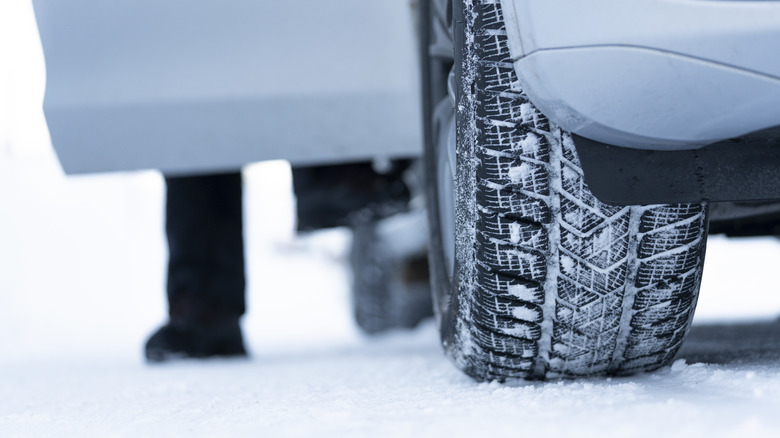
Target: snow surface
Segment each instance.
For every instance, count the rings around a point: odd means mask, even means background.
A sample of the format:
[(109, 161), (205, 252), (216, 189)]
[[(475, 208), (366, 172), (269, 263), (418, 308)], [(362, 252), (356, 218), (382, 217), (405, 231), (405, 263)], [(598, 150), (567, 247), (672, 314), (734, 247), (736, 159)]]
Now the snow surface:
[(30, 57), (13, 57), (27, 47), (35, 49), (29, 6), (25, 0), (3, 0), (0, 4), (0, 30), (8, 23), (26, 24), (12, 44), (0, 37), (0, 230), (0, 437), (79, 436), (137, 436), (492, 437), (515, 436), (620, 437), (776, 437), (780, 435), (780, 294), (776, 271), (780, 257), (780, 241), (771, 238), (734, 240), (711, 237), (695, 326), (678, 362), (658, 372), (625, 378), (502, 384), (474, 382), (455, 369), (442, 354), (435, 328), (429, 323), (415, 330), (371, 339), (359, 335), (350, 317), (346, 255), (350, 235), (342, 230), (295, 238), (289, 170), (283, 162), (264, 163), (246, 168), (248, 312), (243, 324), (252, 356), (247, 360), (192, 361), (148, 367), (140, 356), (144, 338), (165, 318), (162, 178), (154, 172), (65, 178), (47, 142), (40, 108), (42, 65), (35, 51)]

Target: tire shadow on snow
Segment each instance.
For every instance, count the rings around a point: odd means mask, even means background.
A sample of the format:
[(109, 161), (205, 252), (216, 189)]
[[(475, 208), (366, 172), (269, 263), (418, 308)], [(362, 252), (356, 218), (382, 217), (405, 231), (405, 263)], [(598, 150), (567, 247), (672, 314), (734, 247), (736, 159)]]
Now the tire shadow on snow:
[(678, 356), (690, 363), (699, 362), (717, 364), (765, 365), (774, 363), (780, 366), (780, 318), (772, 321), (746, 323), (694, 325)]

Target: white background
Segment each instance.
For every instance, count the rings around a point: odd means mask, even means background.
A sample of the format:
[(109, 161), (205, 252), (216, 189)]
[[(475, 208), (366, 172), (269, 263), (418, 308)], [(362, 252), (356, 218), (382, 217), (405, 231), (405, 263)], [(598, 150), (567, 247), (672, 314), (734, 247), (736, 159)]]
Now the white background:
[(674, 366), (653, 373), (627, 378), (504, 385), (474, 382), (457, 371), (443, 356), (432, 324), (370, 340), (360, 335), (351, 321), (346, 256), (350, 235), (344, 229), (295, 238), (289, 168), (284, 162), (261, 163), (244, 169), (249, 313), (243, 323), (252, 358), (238, 361), (211, 360), (149, 367), (143, 363), (141, 349), (146, 335), (165, 319), (164, 283), (163, 182), (157, 172), (71, 177), (64, 176), (50, 147), (41, 109), (45, 70), (28, 0), (1, 0), (0, 5), (0, 436), (429, 436), (774, 436), (780, 435), (780, 324), (773, 323), (780, 312), (779, 241), (772, 238), (731, 240), (711, 237), (694, 333)]

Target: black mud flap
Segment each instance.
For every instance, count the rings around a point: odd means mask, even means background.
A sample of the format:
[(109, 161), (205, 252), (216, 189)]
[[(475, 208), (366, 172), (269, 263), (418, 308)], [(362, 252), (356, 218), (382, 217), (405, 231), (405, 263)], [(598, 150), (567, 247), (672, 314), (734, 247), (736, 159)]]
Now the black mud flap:
[(612, 146), (575, 135), (573, 137), (587, 184), (596, 197), (603, 202), (616, 205), (643, 205), (647, 204), (736, 201), (757, 201), (780, 200), (780, 126), (693, 150), (671, 151), (651, 151)]

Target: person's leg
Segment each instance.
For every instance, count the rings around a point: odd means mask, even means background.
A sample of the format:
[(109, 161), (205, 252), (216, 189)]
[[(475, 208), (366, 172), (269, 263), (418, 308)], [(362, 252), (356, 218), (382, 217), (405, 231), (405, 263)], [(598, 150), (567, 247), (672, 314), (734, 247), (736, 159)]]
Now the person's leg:
[(146, 345), (146, 358), (151, 361), (161, 361), (178, 357), (196, 357), (245, 355), (239, 320), (245, 309), (245, 286), (242, 217), (242, 185), (240, 172), (235, 173), (186, 177), (166, 177), (167, 188), (166, 209), (166, 230), (169, 252), (167, 291), (170, 320), (149, 339)]
[(292, 167), (293, 186), (297, 202), (297, 229), (303, 231), (352, 225), (357, 221), (364, 221), (372, 218), (385, 217), (407, 210), (411, 195), (403, 179), (404, 172), (411, 166), (411, 160), (394, 160), (389, 163), (389, 167), (381, 172), (376, 170), (371, 162), (365, 162), (298, 167)]

